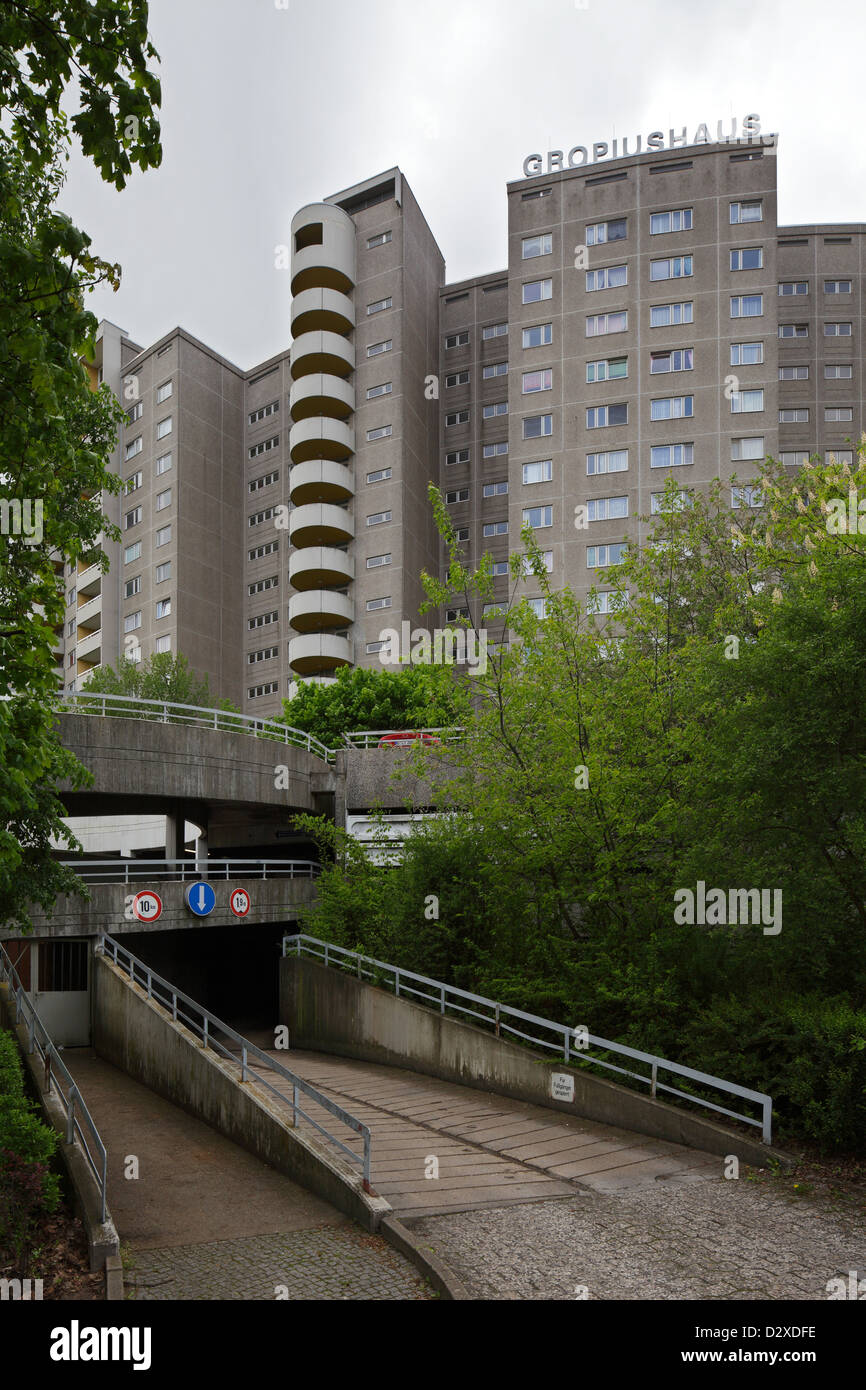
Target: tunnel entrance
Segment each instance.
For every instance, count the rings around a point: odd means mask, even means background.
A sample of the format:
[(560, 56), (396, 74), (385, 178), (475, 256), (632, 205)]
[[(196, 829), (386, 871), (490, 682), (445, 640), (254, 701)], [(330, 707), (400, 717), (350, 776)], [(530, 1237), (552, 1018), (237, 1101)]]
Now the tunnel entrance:
[(300, 930), (296, 922), (276, 922), (238, 927), (201, 927), (179, 930), (122, 933), (120, 943), (160, 975), (239, 1032), (276, 1028), (278, 1019), (279, 963), (283, 936)]

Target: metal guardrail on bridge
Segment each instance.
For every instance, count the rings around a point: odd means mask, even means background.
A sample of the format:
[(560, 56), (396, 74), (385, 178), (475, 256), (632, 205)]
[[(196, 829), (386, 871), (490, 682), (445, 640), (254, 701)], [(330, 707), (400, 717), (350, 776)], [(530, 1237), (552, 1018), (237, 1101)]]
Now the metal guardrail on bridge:
[(66, 1067), (25, 990), (5, 948), (0, 943), (0, 980), (8, 981), (16, 1001), (16, 1025), (24, 1019), (28, 1032), (28, 1050), (31, 1056), (35, 1050), (44, 1062), (46, 1087), (49, 1093), (54, 1089), (66, 1115), (66, 1143), (71, 1144), (77, 1140), (86, 1161), (96, 1181), (100, 1196), (100, 1223), (106, 1224), (107, 1151), (74, 1080)]
[[(359, 979), (365, 976), (387, 985), (393, 982), (396, 995), (413, 995), (437, 1007), (442, 1015), (449, 1008), (493, 1026), (497, 1037), (504, 1032), (561, 1055), (567, 1064), (585, 1061), (628, 1077), (650, 1087), (650, 1093), (654, 1098), (660, 1090), (761, 1130), (763, 1143), (772, 1143), (772, 1098), (765, 1094), (633, 1048), (528, 1013), (415, 973), (301, 933), (283, 938), (283, 954), (300, 956), (302, 951), (330, 965), (352, 970)], [(761, 1107), (761, 1120), (742, 1114), (658, 1081), (660, 1071), (748, 1100)], [(648, 1076), (589, 1054), (589, 1045), (602, 1051), (647, 1064), (651, 1068)], [(551, 1042), (505, 1023), (505, 1017), (557, 1034), (559, 1041)], [(434, 988), (435, 996), (415, 988), (408, 981)], [(493, 1012), (484, 1014), (469, 1005), (480, 1005)]]
[[(234, 1053), (217, 1040), (216, 1033), (228, 1038), (238, 1045), (241, 1056), (241, 1082), (250, 1079), (249, 1057), (253, 1056), (269, 1070), (292, 1083), (292, 1101), (260, 1074), (255, 1077), (256, 1083), (263, 1086), (282, 1104), (290, 1107), (295, 1127), (299, 1116), (337, 1147), (355, 1164), (361, 1163), (363, 1190), (371, 1194), (371, 1137), (369, 1128), (305, 1080), (292, 1072), (159, 975), (107, 933), (98, 946), (129, 979), (146, 990), (147, 997), (170, 1013), (174, 1022), (180, 1021), (203, 1042), (205, 1049), (210, 1048), (232, 1061), (238, 1060)], [(301, 1108), (298, 1097), (302, 1093), (363, 1138), (363, 1159)], [(182, 1002), (192, 1012), (186, 1013), (179, 1007)]]
[(262, 880), (292, 878), (312, 879), (321, 872), (321, 866), (315, 861), (270, 859), (264, 860), (240, 859), (209, 859), (196, 862), (194, 858), (176, 859), (113, 859), (100, 860), (61, 860), (64, 867), (70, 869), (87, 884), (180, 881), (251, 879)]

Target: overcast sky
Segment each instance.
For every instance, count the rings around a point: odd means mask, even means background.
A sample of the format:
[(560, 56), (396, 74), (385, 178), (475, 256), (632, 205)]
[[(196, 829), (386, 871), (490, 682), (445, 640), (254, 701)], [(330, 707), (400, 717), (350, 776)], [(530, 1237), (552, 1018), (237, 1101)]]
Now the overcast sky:
[(92, 312), (116, 322), (144, 346), (178, 324), (246, 369), (289, 344), (289, 274), (274, 267), (274, 247), (287, 241), (294, 211), (396, 164), (403, 169), (445, 257), (450, 282), (506, 265), (506, 182), (520, 177), (525, 155), (600, 141), (759, 113), (763, 131), (779, 131), (778, 185), (780, 222), (866, 221), (866, 159), (862, 129), (863, 61), (866, 14), (862, 0), (590, 0), (442, 0), (150, 0), (151, 36), (161, 58), (163, 163), (159, 170), (135, 174), (122, 194), (102, 183), (90, 164), (74, 154), (61, 205), (93, 238), (95, 252), (123, 266), (121, 291), (100, 290), (90, 298)]

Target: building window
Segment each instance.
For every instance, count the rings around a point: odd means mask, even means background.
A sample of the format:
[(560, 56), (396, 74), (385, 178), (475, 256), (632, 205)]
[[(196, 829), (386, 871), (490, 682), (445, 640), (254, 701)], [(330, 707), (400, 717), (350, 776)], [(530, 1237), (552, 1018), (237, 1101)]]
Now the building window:
[[(553, 569), (553, 552), (551, 550), (541, 552), (541, 557), (548, 573), (552, 573)], [(531, 577), (532, 571), (529, 565), (528, 557), (522, 557), (521, 570), (523, 577)]]
[(248, 596), (254, 596), (259, 593), (268, 591), (279, 586), (279, 575), (274, 575), (252, 583), (248, 585)]
[(392, 238), (392, 232), (390, 229), (372, 236), (367, 239), (367, 249), (373, 249), (391, 242)]
[(628, 450), (614, 450), (587, 454), (586, 458), (587, 468), (587, 475), (591, 476), (622, 471), (626, 471), (628, 467)]
[(730, 223), (734, 224), (763, 221), (761, 200), (736, 201), (730, 204)]
[(522, 484), (527, 485), (552, 481), (552, 460), (544, 460), (522, 465)]
[(615, 543), (613, 544), (587, 547), (587, 568), (601, 568), (619, 564), (625, 556), (627, 549), (626, 543)]
[(650, 374), (684, 371), (693, 369), (693, 348), (686, 348), (653, 353), (650, 357)]
[(165, 509), (171, 504), (171, 496), (172, 498), (171, 488), (157, 494), (156, 501), (156, 509), (157, 511)]
[(809, 408), (783, 408), (779, 410), (779, 423), (808, 423), (809, 419)]
[(490, 340), (502, 336), (506, 336), (508, 331), (508, 322), (485, 326), (482, 331), (482, 336), (483, 340)]
[(738, 509), (742, 507), (758, 508), (763, 505), (763, 496), (761, 491), (756, 485), (733, 486), (731, 490), (731, 509)]
[(270, 403), (252, 412), (248, 416), (249, 425), (253, 425), (264, 419), (268, 418), (279, 411), (280, 407), (279, 400)]
[(627, 264), (585, 271), (586, 281), (585, 287), (588, 292), (623, 286), (627, 284)]
[(536, 529), (541, 529), (551, 527), (553, 523), (552, 514), (552, 506), (539, 506), (523, 509), (522, 518), (523, 525)]
[(482, 375), (483, 379), (488, 380), (507, 375), (508, 371), (508, 361), (483, 366)]
[(692, 215), (693, 211), (690, 207), (651, 214), (650, 219), (650, 233), (653, 235), (692, 229)]
[(141, 592), (142, 578), (140, 575), (125, 581), (124, 587), (124, 599), (128, 599)]
[(650, 313), (650, 327), (657, 327), (679, 325), (693, 322), (693, 301), (685, 301), (651, 306)]
[(445, 461), (448, 466), (468, 463), (470, 460), (470, 451), (467, 447), (460, 450), (447, 452), (445, 457)]
[(256, 479), (250, 481), (248, 485), (248, 490), (250, 494), (262, 489), (278, 481), (279, 477), (279, 470), (275, 470)]
[(590, 499), (587, 504), (588, 510), (588, 521), (594, 522), (628, 517), (628, 496), (619, 496), (606, 498)]
[(849, 280), (824, 280), (824, 292), (827, 294), (847, 294), (851, 293), (853, 283)]
[(522, 287), (522, 304), (529, 304), (552, 298), (552, 279), (546, 279), (538, 281), (524, 283)]
[(523, 439), (529, 439), (552, 436), (552, 415), (531, 416), (523, 419)]
[(809, 333), (808, 323), (797, 324), (791, 323), (789, 324), (779, 324), (778, 335), (780, 339), (793, 338), (799, 338), (803, 339), (808, 338)]
[(124, 632), (130, 632), (140, 628), (142, 624), (142, 613), (141, 610), (128, 615), (124, 619)]
[(730, 348), (730, 366), (737, 366), (758, 365), (764, 362), (764, 347), (763, 342), (747, 342), (745, 343), (731, 343)]
[(468, 409), (447, 413), (445, 419), (446, 427), (451, 427), (463, 424), (468, 423), (470, 418), (470, 413)]
[(142, 436), (138, 436), (137, 438), (126, 445), (125, 450), (125, 458), (128, 460), (134, 457), (143, 450), (143, 440)]
[(658, 398), (651, 401), (651, 420), (657, 420), (691, 417), (694, 413), (694, 398), (690, 395), (671, 398)]
[(764, 436), (731, 439), (731, 462), (760, 460), (765, 457)]
[(730, 250), (730, 271), (741, 271), (759, 268), (763, 268), (763, 250), (760, 246), (752, 248), (738, 248)]
[(126, 412), (127, 418), (127, 427), (140, 419), (143, 413), (143, 403), (139, 400)]
[(445, 501), (449, 506), (469, 500), (470, 494), (470, 490), (467, 486), (462, 488), (446, 491), (445, 496)]
[(389, 510), (378, 513), (369, 515), (366, 520), (367, 527), (369, 527), (387, 523), (391, 521), (393, 513)]
[(829, 464), (835, 459), (836, 463), (853, 465), (853, 450), (845, 449), (838, 449), (825, 452), (824, 458), (825, 464)]
[(604, 244), (608, 242), (625, 239), (627, 235), (627, 219), (618, 219), (586, 226), (585, 245), (590, 246)]
[(552, 234), (544, 234), (522, 238), (522, 259), (524, 260), (550, 254), (552, 253)]
[(172, 432), (173, 425), (172, 422), (172, 417), (166, 417), (156, 425), (156, 435), (157, 439), (162, 439)]
[(126, 547), (124, 551), (124, 563), (130, 563), (140, 558), (141, 554), (141, 542), (139, 541)]
[(455, 537), (458, 542), (467, 542), (469, 539), (469, 527), (462, 527), (460, 528), (455, 528)]
[(157, 458), (155, 466), (156, 475), (159, 476), (172, 469), (172, 453), (167, 453)]
[(248, 560), (251, 562), (277, 552), (279, 547), (279, 541), (275, 540), (264, 544), (248, 551)]
[(173, 395), (173, 382), (170, 380), (158, 386), (156, 393), (156, 402), (161, 403)]
[(367, 442), (371, 442), (392, 436), (392, 425), (388, 424), (383, 426), (370, 429), (366, 431), (366, 438)]
[(650, 447), (650, 462), (652, 468), (676, 467), (691, 465), (694, 460), (694, 446), (692, 442)]
[(279, 687), (279, 682), (271, 682), (248, 688), (248, 698), (253, 699), (272, 694), (278, 693)]
[(253, 459), (277, 447), (279, 443), (279, 434), (261, 442), (253, 446), (248, 449), (248, 458)]
[(779, 282), (778, 287), (778, 294), (781, 296), (804, 296), (808, 294), (808, 282), (793, 282)]
[(780, 452), (779, 457), (781, 463), (786, 466), (800, 466), (809, 461), (810, 455), (809, 451), (805, 450), (795, 450), (793, 451), (784, 451)]
[(508, 441), (501, 441), (493, 444), (484, 444), (482, 454), (485, 459), (500, 457), (508, 454)]
[(459, 386), (469, 384), (470, 380), (470, 374), (468, 370), (464, 370), (446, 375), (445, 380), (446, 389)]
[(131, 527), (140, 523), (142, 519), (142, 508), (139, 506), (125, 514), (124, 521), (124, 529), (130, 529)]
[(171, 649), (171, 637), (169, 633), (156, 638), (155, 645), (155, 651), (158, 653), (168, 653)]
[(66, 599), (67, 607), (75, 603), (77, 595), (77, 591), (76, 587), (72, 587), (67, 593)]
[(391, 553), (368, 557), (366, 561), (366, 568), (374, 568), (392, 564), (392, 560)]
[(469, 609), (464, 607), (454, 607), (446, 609), (445, 618), (446, 622), (450, 623), (455, 622), (461, 619), (470, 619), (470, 614)]
[(392, 340), (385, 340), (368, 346), (366, 350), (367, 357), (371, 358), (381, 354), (392, 350)]
[(853, 407), (834, 406), (824, 408), (824, 419), (826, 423), (841, 422), (849, 422), (853, 421)]
[(157, 601), (156, 606), (156, 620), (171, 616), (171, 597)]
[(762, 316), (763, 312), (763, 294), (758, 294), (751, 295), (731, 296), (730, 301), (730, 318)]
[(367, 305), (366, 314), (370, 316), (392, 308), (392, 297), (390, 296)]
[(828, 380), (837, 379), (853, 379), (853, 364), (826, 364), (824, 367), (824, 378)]
[(172, 531), (171, 524), (161, 528), (156, 531), (155, 540), (155, 546), (160, 547), (170, 542)]
[(627, 357), (620, 357), (612, 359), (604, 359), (588, 362), (586, 366), (586, 378), (588, 384), (608, 380), (626, 378), (628, 374), (627, 369)]
[(852, 336), (852, 326), (851, 322), (825, 322), (824, 327), (824, 336), (828, 337), (837, 336), (848, 337)]
[(483, 525), (482, 531), (483, 537), (488, 538), (508, 534), (509, 525), (507, 521), (500, 521), (493, 523), (487, 523)]
[(392, 393), (393, 387), (392, 382), (387, 382), (368, 388), (366, 392), (366, 399), (369, 400)]
[[(590, 594), (586, 599), (586, 613), (591, 614), (611, 614), (617, 612), (624, 601), (624, 597), (615, 591), (603, 591), (594, 595)], [(652, 494), (653, 499), (658, 494)]]
[(254, 514), (250, 514), (248, 518), (248, 527), (251, 528), (271, 519), (274, 515), (274, 507), (270, 507)]
[(778, 370), (779, 380), (785, 381), (796, 380), (809, 380), (809, 365), (797, 365), (795, 366), (781, 366)]
[(372, 471), (366, 475), (366, 480), (367, 484), (373, 484), (390, 479), (392, 475), (391, 467)]
[(273, 659), (278, 656), (279, 647), (274, 646), (247, 653), (247, 660), (248, 664), (256, 664), (260, 662)]
[(469, 331), (462, 331), (445, 337), (445, 349), (452, 349), (469, 344)]
[(77, 624), (75, 618), (68, 620), (66, 631), (66, 637), (73, 637), (75, 634)]
[(651, 514), (656, 515), (675, 510), (682, 510), (691, 504), (692, 499), (688, 491), (678, 490), (672, 494), (665, 492), (657, 492), (651, 493)]
[(483, 498), (491, 498), (502, 495), (507, 495), (509, 488), (508, 481), (506, 480), (483, 484)]
[(546, 323), (527, 327), (522, 330), (522, 345), (524, 349), (552, 344), (552, 323)]
[(484, 420), (506, 415), (508, 412), (508, 401), (501, 401), (484, 405), (482, 409), (482, 414)]
[(764, 389), (754, 389), (740, 392), (732, 392), (730, 397), (731, 413), (751, 413), (764, 411)]
[(612, 313), (593, 315), (586, 317), (586, 336), (598, 336), (627, 331), (628, 323), (627, 311), (620, 311)]
[(366, 611), (376, 611), (389, 608), (393, 605), (391, 595), (378, 598), (367, 600), (366, 605)]
[(656, 281), (687, 277), (693, 275), (693, 259), (690, 255), (650, 261), (650, 281)]
[(279, 613), (274, 609), (273, 611), (259, 615), (249, 619), (247, 623), (248, 631), (256, 630), (265, 626), (276, 624), (279, 620)]
[(130, 494), (142, 486), (143, 478), (143, 473), (138, 471), (125, 480), (123, 491), (125, 496)]
[(628, 424), (628, 403), (619, 403), (606, 406), (591, 407), (586, 409), (586, 428), (590, 429), (610, 426)]

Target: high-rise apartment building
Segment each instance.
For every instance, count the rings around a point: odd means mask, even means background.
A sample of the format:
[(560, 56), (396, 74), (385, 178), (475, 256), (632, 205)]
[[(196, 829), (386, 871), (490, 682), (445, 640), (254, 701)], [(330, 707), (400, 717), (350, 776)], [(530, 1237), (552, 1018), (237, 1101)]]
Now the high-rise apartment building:
[[(143, 651), (178, 650), (249, 714), (274, 714), (298, 679), (330, 679), (341, 665), (378, 665), (384, 629), (445, 623), (458, 609), (420, 619), (421, 571), (441, 572), (446, 560), (428, 505), (428, 483), (439, 485), (470, 564), (491, 553), (500, 600), (508, 593), (507, 561), (526, 522), (533, 527), (554, 581), (604, 597), (624, 545), (641, 543), (669, 476), (690, 487), (738, 476), (732, 507), (753, 503), (747, 480), (767, 453), (791, 464), (815, 452), (849, 457), (863, 425), (863, 225), (778, 227), (776, 207), (776, 144), (742, 141), (634, 155), (527, 177), (508, 184), (508, 267), (458, 284), (446, 284), (442, 254), (399, 168), (299, 210), (291, 225), (291, 348), (245, 373), (178, 329), (146, 351), (103, 324), (99, 367), (129, 411), (117, 463), (126, 485), (116, 514), (124, 537), (94, 595), (79, 582), (63, 656), (67, 687), (100, 660), (116, 660), (132, 633)], [(498, 639), (495, 612), (471, 614)], [(93, 635), (92, 598), (100, 599), (101, 637)]]

